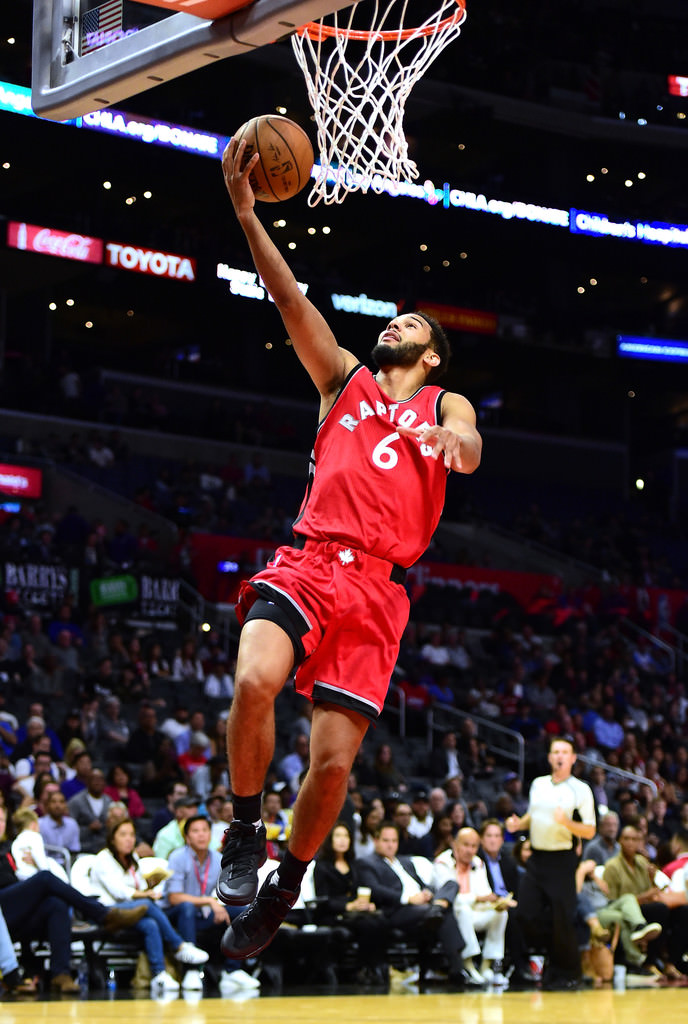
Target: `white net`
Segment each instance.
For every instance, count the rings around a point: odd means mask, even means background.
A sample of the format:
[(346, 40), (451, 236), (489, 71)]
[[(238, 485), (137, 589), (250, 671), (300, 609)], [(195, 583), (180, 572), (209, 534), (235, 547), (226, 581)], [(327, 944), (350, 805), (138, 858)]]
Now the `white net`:
[(341, 202), (347, 194), (356, 190), (382, 192), (387, 182), (411, 181), (419, 176), (415, 162), (409, 158), (403, 123), (406, 102), (413, 86), (440, 52), (459, 35), (465, 16), (465, 0), (440, 0), (440, 7), (413, 27), (406, 27), (405, 20), (411, 21), (419, 5), (417, 0), (362, 0), (357, 5), (304, 26), (292, 36), (292, 45), (305, 79), (317, 126), (320, 171), (309, 196), (308, 204)]

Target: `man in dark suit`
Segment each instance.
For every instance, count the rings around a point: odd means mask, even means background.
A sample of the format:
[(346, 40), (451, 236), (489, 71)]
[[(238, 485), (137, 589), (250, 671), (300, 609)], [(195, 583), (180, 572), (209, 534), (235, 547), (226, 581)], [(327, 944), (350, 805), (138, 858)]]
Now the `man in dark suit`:
[(390, 926), (408, 934), (418, 941), (422, 957), (438, 939), (441, 944), (449, 966), (449, 982), (452, 987), (463, 987), (461, 951), (465, 945), (452, 912), (452, 904), (458, 890), (458, 882), (447, 882), (437, 893), (420, 877), (410, 856), (397, 856), (399, 836), (396, 826), (389, 822), (382, 822), (375, 831), (375, 854), (355, 861), (360, 884), (371, 888), (371, 901), (385, 914)]
[[(517, 863), (509, 852), (504, 852), (504, 838), (503, 825), (495, 818), (484, 819), (479, 831), (481, 842), (479, 853), (486, 865), (488, 880), (493, 891), (499, 896), (511, 894), (517, 901), (520, 876)], [(516, 912), (516, 908), (508, 909), (508, 921), (505, 936), (505, 948), (514, 968), (511, 978), (511, 983), (530, 984), (534, 981), (529, 963), (528, 948)]]
[(82, 852), (97, 853), (104, 847), (107, 839), (106, 822), (108, 809), (113, 800), (104, 792), (105, 786), (105, 778), (101, 769), (92, 769), (88, 778), (87, 788), (73, 796), (68, 802), (69, 813), (78, 825)]

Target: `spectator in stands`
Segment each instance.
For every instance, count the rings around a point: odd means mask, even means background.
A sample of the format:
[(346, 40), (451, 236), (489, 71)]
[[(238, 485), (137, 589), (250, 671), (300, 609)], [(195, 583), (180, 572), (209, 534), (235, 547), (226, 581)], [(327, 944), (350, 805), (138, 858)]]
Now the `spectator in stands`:
[(458, 889), (456, 881), (448, 879), (438, 888), (434, 888), (420, 877), (410, 857), (397, 857), (398, 837), (396, 828), (390, 822), (382, 822), (376, 830), (374, 854), (355, 861), (360, 884), (371, 888), (371, 900), (384, 914), (389, 926), (410, 934), (417, 940), (422, 951), (440, 940), (449, 966), (449, 985), (463, 988), (461, 951), (464, 944), (452, 912), (452, 905)]
[[(485, 863), (488, 881), (493, 892), (499, 897), (513, 897), (517, 904), (520, 878), (517, 862), (510, 852), (505, 852), (503, 824), (494, 818), (488, 818), (480, 825), (480, 848), (478, 853)], [(505, 938), (506, 951), (514, 969), (510, 977), (510, 984), (530, 984), (533, 980), (529, 964), (528, 949), (517, 914), (517, 906), (508, 906), (506, 910), (507, 918)]]
[(158, 831), (153, 842), (154, 856), (167, 859), (172, 851), (184, 845), (184, 836), (182, 830), (182, 826), (185, 821), (198, 813), (199, 802), (195, 797), (187, 795), (178, 798), (174, 804), (174, 818)]
[(131, 532), (129, 523), (125, 518), (121, 518), (116, 521), (110, 541), (107, 548), (109, 556), (116, 565), (124, 569), (132, 565), (136, 559), (137, 543), (136, 538)]
[(172, 666), (172, 679), (176, 682), (189, 684), (194, 687), (204, 682), (203, 668), (196, 650), (196, 641), (192, 638), (187, 638), (175, 654)]
[(584, 846), (584, 857), (589, 860), (594, 860), (597, 865), (604, 865), (609, 860), (619, 854), (621, 849), (617, 839), (620, 824), (618, 815), (613, 811), (609, 811), (599, 819), (598, 828), (598, 834)]
[(670, 848), (673, 859), (667, 864), (661, 869), (667, 877), (672, 878), (676, 871), (688, 867), (688, 829), (681, 827), (673, 834), (670, 843)]
[(384, 807), (381, 800), (377, 799), (368, 804), (363, 806), (360, 813), (361, 820), (357, 830), (354, 835), (354, 851), (356, 859), (371, 855), (375, 849), (375, 833), (384, 817)]
[[(464, 944), (462, 952), (463, 966), (468, 984), (481, 986), (497, 980), (504, 956), (508, 908), (517, 906), (510, 893), (499, 897), (490, 887), (485, 864), (478, 856), (480, 837), (474, 829), (466, 827), (459, 831), (452, 849), (444, 852), (434, 861), (433, 882), (437, 890), (448, 883), (457, 883), (458, 890), (453, 901), (453, 909)], [(485, 932), (482, 949), (477, 937), (477, 932)], [(480, 969), (473, 959), (482, 953)]]
[(62, 671), (63, 685), (67, 680), (71, 682), (76, 681), (81, 674), (82, 668), (80, 653), (77, 642), (69, 630), (62, 629), (58, 632), (53, 653), (59, 667)]
[(164, 657), (162, 645), (158, 642), (154, 640), (149, 647), (147, 657), (147, 670), (151, 679), (168, 679), (171, 675), (171, 667), (169, 661)]
[[(62, 792), (57, 789), (45, 795), (45, 813), (38, 820), (39, 830), (43, 840), (47, 845), (68, 850), (71, 855), (75, 855), (82, 851), (79, 826), (74, 818), (70, 815), (68, 805)], [(64, 867), (64, 855), (55, 855), (59, 863)]]
[(138, 717), (138, 724), (131, 734), (125, 748), (125, 760), (130, 763), (148, 766), (153, 764), (165, 739), (164, 735), (158, 728), (156, 710), (150, 704), (145, 703), (140, 706)]
[[(200, 933), (216, 948), (232, 914), (236, 917), (242, 908), (226, 908), (215, 896), (215, 888), (220, 869), (220, 854), (211, 847), (211, 824), (205, 816), (196, 815), (185, 820), (183, 830), (186, 844), (170, 854), (168, 865), (172, 873), (165, 886), (166, 915), (185, 941), (194, 946)], [(241, 968), (241, 963), (225, 958), (223, 971), (219, 983), (221, 992), (259, 989), (260, 982)], [(184, 990), (202, 990), (203, 984), (199, 971), (189, 969), (181, 982)]]
[(459, 762), (457, 733), (453, 730), (448, 730), (442, 734), (440, 747), (432, 752), (430, 756), (428, 773), (434, 782), (441, 784), (449, 777), (462, 777), (463, 773)]
[(369, 983), (388, 983), (388, 970), (385, 963), (388, 937), (388, 927), (384, 918), (368, 895), (359, 895), (360, 880), (358, 874), (357, 863), (354, 858), (351, 832), (346, 824), (340, 821), (333, 828), (325, 839), (314, 863), (313, 874), (313, 887), (317, 901), (314, 912), (316, 923), (322, 926), (337, 927), (344, 926), (359, 948), (358, 960), (361, 965), (360, 980)]
[(266, 828), (267, 845), (268, 857), (274, 860), (280, 860), (282, 855), (282, 848), (280, 844), (286, 843), (291, 827), (290, 817), (282, 807), (280, 795), (277, 791), (267, 791), (263, 794), (261, 818)]
[[(683, 955), (683, 937), (676, 934), (670, 923), (670, 909), (661, 901), (661, 891), (655, 883), (656, 867), (638, 852), (642, 842), (641, 834), (635, 826), (627, 825), (622, 829), (619, 839), (621, 848), (620, 853), (606, 861), (604, 870), (603, 879), (608, 889), (608, 898), (613, 901), (628, 893), (634, 895), (639, 903), (645, 922), (660, 924), (669, 942), (672, 963)], [(655, 964), (661, 956), (660, 941), (656, 938), (649, 943), (647, 951), (648, 964)]]
[(291, 792), (295, 794), (298, 790), (300, 783), (300, 776), (308, 767), (310, 755), (308, 735), (301, 733), (294, 738), (291, 752), (281, 759), (277, 766), (278, 778), (288, 785)]
[(48, 870), (67, 883), (68, 877), (61, 863), (46, 853), (45, 844), (39, 828), (39, 820), (35, 812), (28, 808), (21, 808), (12, 814), (12, 822), (15, 834), (15, 838), (11, 847), (11, 855), (14, 861), (17, 880), (22, 881), (34, 876), (39, 870)]
[(206, 812), (211, 826), (211, 848), (220, 851), (222, 850), (225, 830), (232, 819), (233, 808), (230, 800), (227, 795), (227, 789), (219, 789), (212, 792), (205, 801)]
[(411, 806), (413, 813), (410, 821), (408, 825), (408, 830), (411, 835), (417, 838), (421, 838), (428, 833), (432, 825), (433, 818), (430, 807), (429, 791), (424, 787), (413, 791)]
[(438, 628), (432, 631), (428, 641), (421, 647), (420, 654), (422, 660), (435, 668), (444, 667), (450, 664), (450, 656), (449, 651), (443, 640), (442, 630)]
[(145, 900), (146, 912), (135, 926), (142, 934), (151, 971), (151, 988), (152, 992), (179, 991), (179, 983), (165, 970), (164, 945), (168, 947), (179, 962), (194, 968), (208, 961), (208, 954), (187, 941), (173, 928), (165, 914), (154, 902), (160, 894), (149, 888), (140, 871), (138, 856), (135, 850), (136, 836), (134, 825), (129, 819), (125, 819), (114, 826), (107, 839), (107, 846), (97, 854), (90, 872), (90, 880), (99, 898), (104, 904), (125, 909), (134, 908), (137, 900)]
[[(87, 755), (88, 773), (83, 775), (84, 786), (67, 801), (69, 812), (79, 827), (79, 833), (82, 851), (92, 853), (102, 849), (106, 829), (105, 824), (111, 799), (105, 792), (105, 776), (100, 769), (92, 768), (90, 756)], [(82, 754), (80, 761), (86, 761)]]
[(123, 755), (131, 733), (129, 724), (121, 715), (121, 702), (116, 695), (112, 694), (103, 700), (103, 709), (100, 715), (98, 727), (101, 740), (104, 746), (104, 755), (109, 760)]
[(193, 731), (190, 736), (190, 740), (189, 749), (178, 757), (178, 764), (191, 784), (193, 789), (192, 780), (194, 775), (197, 770), (207, 765), (209, 758), (209, 749), (210, 741), (208, 736), (203, 731)]
[(44, 666), (39, 663), (34, 646), (30, 643), (24, 643), (22, 650), (22, 656), (16, 666), (24, 692), (41, 699), (58, 698), (63, 695), (61, 689), (56, 689), (54, 685), (55, 680), (46, 673)]
[(154, 814), (152, 818), (150, 827), (151, 835), (154, 838), (158, 831), (175, 818), (175, 814), (174, 807), (177, 800), (189, 795), (188, 787), (186, 783), (180, 780), (169, 781), (165, 789), (164, 796), (164, 806), (159, 808)]
[[(191, 737), (194, 732), (206, 734), (207, 736), (205, 714), (203, 710), (199, 709), (194, 709), (189, 716), (188, 725), (186, 729), (178, 734), (174, 742), (174, 746), (178, 757), (189, 751), (191, 742)], [(208, 744), (205, 750), (205, 754), (209, 758), (212, 752), (209, 737)]]
[(591, 943), (606, 943), (615, 927), (619, 925), (619, 936), (627, 966), (632, 970), (642, 968), (646, 958), (645, 948), (651, 939), (657, 939), (663, 928), (659, 923), (646, 923), (635, 895), (627, 893), (614, 900), (608, 900), (608, 888), (603, 879), (597, 877), (595, 860), (585, 858), (579, 863), (576, 874), (579, 914), (589, 927)]
[(503, 779), (503, 793), (510, 799), (513, 812), (521, 816), (527, 811), (528, 804), (528, 800), (523, 791), (523, 785), (522, 780), (519, 774), (515, 772), (507, 772)]
[(128, 816), (134, 821), (146, 814), (146, 808), (137, 790), (131, 786), (131, 775), (125, 764), (119, 762), (114, 764), (109, 768), (107, 776), (107, 784), (104, 790), (105, 795), (109, 796), (112, 801), (121, 801), (127, 808)]
[(430, 830), (420, 841), (422, 845), (420, 850), (421, 854), (431, 861), (447, 850), (452, 849), (456, 831), (451, 816), (448, 812), (440, 812), (433, 817), (433, 823)]
[(88, 751), (85, 748), (78, 751), (74, 757), (72, 764), (74, 771), (74, 776), (64, 781), (61, 785), (62, 791), (68, 801), (74, 796), (87, 789), (91, 776), (93, 767), (91, 757)]
[(411, 806), (402, 800), (395, 805), (391, 819), (397, 830), (399, 838), (398, 853), (409, 856), (426, 855), (424, 845), (420, 837), (412, 835), (408, 829), (413, 817), (413, 812)]
[(38, 779), (45, 774), (54, 779), (56, 778), (56, 767), (52, 761), (50, 752), (38, 750), (33, 760), (34, 770), (30, 775), (24, 776), (12, 785), (12, 789), (18, 793), (23, 804), (27, 804), (33, 801), (34, 788)]
[(42, 773), (35, 783), (34, 790), (34, 798), (32, 808), (40, 818), (47, 813), (47, 802), (51, 793), (56, 792), (61, 792), (60, 785), (49, 773)]
[(229, 778), (226, 757), (219, 755), (213, 755), (209, 760), (194, 771), (191, 780), (191, 786), (193, 793), (203, 800), (212, 792), (216, 791), (220, 787), (224, 787), (225, 791), (229, 789)]
[(33, 649), (35, 659), (39, 664), (43, 662), (44, 658), (51, 653), (52, 645), (50, 639), (44, 630), (41, 617), (38, 613), (32, 613), (28, 618), (25, 628), (20, 634), (23, 646), (30, 644)]
[(604, 755), (613, 751), (617, 751), (622, 746), (625, 736), (623, 726), (617, 721), (613, 702), (607, 702), (603, 704), (601, 715), (596, 718), (593, 727), (593, 734), (595, 742)]
[(387, 743), (380, 743), (376, 750), (372, 766), (371, 777), (372, 783), (378, 791), (384, 794), (390, 792), (407, 792), (409, 787), (406, 778), (396, 764), (391, 746)]
[(63, 755), (63, 749), (58, 737), (54, 730), (46, 725), (43, 704), (35, 701), (29, 707), (26, 723), (18, 728), (16, 732), (17, 742), (11, 756), (15, 764), (20, 758), (32, 755), (33, 742), (37, 737), (46, 734), (50, 739), (52, 756), (56, 762), (60, 761)]
[(82, 628), (74, 619), (74, 614), (72, 606), (69, 602), (63, 602), (59, 607), (55, 618), (49, 625), (47, 631), (48, 636), (53, 646), (57, 645), (60, 634), (64, 631), (68, 632), (75, 642), (82, 646), (84, 640), (84, 636)]

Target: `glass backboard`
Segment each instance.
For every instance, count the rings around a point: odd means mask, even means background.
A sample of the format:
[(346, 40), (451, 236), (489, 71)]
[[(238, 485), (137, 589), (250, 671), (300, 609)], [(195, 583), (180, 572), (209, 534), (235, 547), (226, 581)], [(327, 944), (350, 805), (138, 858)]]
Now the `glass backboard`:
[(32, 79), (32, 108), (37, 115), (55, 120), (67, 120), (113, 104), (128, 97), (216, 61), (274, 42), (310, 20), (351, 5), (351, 0), (34, 0)]

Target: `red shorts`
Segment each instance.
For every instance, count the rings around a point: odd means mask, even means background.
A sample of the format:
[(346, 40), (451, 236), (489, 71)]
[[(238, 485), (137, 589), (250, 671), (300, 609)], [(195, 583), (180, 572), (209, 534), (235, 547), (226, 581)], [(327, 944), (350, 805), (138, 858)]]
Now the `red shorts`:
[(265, 598), (277, 605), (297, 628), (305, 655), (295, 676), (296, 691), (312, 700), (337, 704), (352, 709), (372, 720), (378, 717), (382, 709), (398, 654), (400, 639), (409, 617), (409, 602), (404, 586), (389, 579), (393, 564), (334, 541), (320, 542), (307, 540), (303, 550), (287, 546), (279, 548), (267, 568), (242, 585), (236, 610), (241, 625), (257, 597)]

